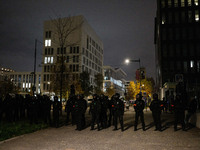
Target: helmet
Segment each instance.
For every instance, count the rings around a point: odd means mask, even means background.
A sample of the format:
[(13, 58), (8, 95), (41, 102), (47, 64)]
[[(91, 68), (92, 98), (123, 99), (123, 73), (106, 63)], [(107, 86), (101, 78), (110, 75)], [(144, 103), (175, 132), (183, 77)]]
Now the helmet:
[(117, 92), (114, 96), (114, 97), (119, 99), (120, 98), (120, 94), (118, 93)]
[(136, 98), (137, 100), (141, 100), (142, 99), (142, 95), (140, 93), (136, 95)]
[(153, 99), (157, 99), (156, 100), (158, 99), (158, 94), (156, 93), (153, 94)]

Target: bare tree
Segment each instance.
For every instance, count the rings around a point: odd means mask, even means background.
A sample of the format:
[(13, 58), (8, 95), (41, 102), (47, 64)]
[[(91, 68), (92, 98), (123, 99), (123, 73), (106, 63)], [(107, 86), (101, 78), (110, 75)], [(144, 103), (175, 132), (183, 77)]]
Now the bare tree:
[[(57, 84), (54, 85), (60, 85), (60, 100), (62, 101), (63, 90), (63, 86), (65, 90), (69, 88), (69, 82), (67, 83), (65, 79), (67, 78), (70, 79), (70, 70), (66, 64), (65, 59), (64, 53), (66, 48), (70, 47), (75, 46), (80, 42), (80, 39), (72, 40), (72, 37), (75, 32), (79, 29), (80, 29), (83, 23), (83, 18), (81, 21), (77, 21), (75, 17), (62, 18), (58, 17), (57, 19), (53, 19), (51, 20), (54, 30), (55, 28), (54, 35), (54, 42), (60, 47), (61, 53), (62, 54), (59, 61), (55, 66), (54, 69), (54, 74), (55, 72), (54, 78)], [(57, 83), (60, 82), (60, 84)], [(66, 82), (63, 82), (64, 81)]]

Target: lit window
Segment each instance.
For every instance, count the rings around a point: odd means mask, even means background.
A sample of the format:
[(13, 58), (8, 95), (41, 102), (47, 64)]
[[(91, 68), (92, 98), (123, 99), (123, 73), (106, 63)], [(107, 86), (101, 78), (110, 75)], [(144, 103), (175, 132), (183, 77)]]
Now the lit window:
[(171, 7), (172, 3), (171, 4), (171, 0), (168, 0), (168, 7)]
[(50, 63), (50, 57), (48, 57), (48, 63)]
[(197, 7), (198, 5), (198, 0), (194, 0), (194, 3)]
[(31, 83), (29, 83), (29, 88), (31, 88)]
[(49, 39), (50, 40), (45, 40), (45, 47), (50, 46), (51, 46), (51, 40)]
[(51, 57), (51, 63), (53, 63), (53, 57)]
[(199, 11), (197, 9), (195, 12), (195, 21), (198, 22), (199, 22)]
[(28, 83), (26, 83), (26, 88), (28, 88)]
[(185, 7), (185, 0), (181, 0), (181, 7)]
[(188, 6), (191, 6), (192, 4), (191, 0), (188, 0)]
[(192, 59), (190, 62), (190, 67), (193, 68), (194, 66), (194, 61)]
[(47, 64), (47, 57), (45, 57), (44, 60), (44, 64)]
[(25, 88), (25, 83), (23, 83), (23, 88)]

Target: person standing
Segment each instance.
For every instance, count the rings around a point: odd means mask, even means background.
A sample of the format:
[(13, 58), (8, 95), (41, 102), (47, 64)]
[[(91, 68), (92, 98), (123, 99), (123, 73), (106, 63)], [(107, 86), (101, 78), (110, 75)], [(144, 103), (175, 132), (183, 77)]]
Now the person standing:
[(59, 126), (59, 112), (61, 108), (61, 104), (58, 100), (58, 97), (56, 96), (54, 97), (53, 108), (53, 119), (55, 127), (58, 128)]
[(135, 124), (134, 131), (137, 131), (138, 120), (140, 116), (140, 119), (142, 123), (142, 128), (144, 132), (145, 130), (145, 129), (144, 115), (143, 111), (145, 107), (145, 103), (142, 99), (142, 95), (141, 94), (137, 94), (135, 104), (134, 102), (135, 116)]
[(92, 130), (94, 130), (94, 126), (96, 122), (98, 130), (99, 132), (100, 128), (100, 118), (101, 108), (101, 104), (99, 98), (97, 94), (94, 94), (93, 97), (92, 104), (91, 102), (90, 108), (90, 112), (92, 116), (91, 129)]
[(121, 131), (124, 131), (123, 117), (124, 113), (124, 104), (122, 100), (120, 99), (120, 95), (121, 94), (117, 93), (114, 95), (114, 99), (112, 105), (112, 109), (114, 120), (114, 126), (115, 126), (114, 130), (117, 130), (118, 118), (121, 126)]
[(181, 123), (182, 127), (182, 130), (185, 130), (185, 122), (184, 124), (185, 112), (184, 114), (185, 108), (184, 101), (180, 94), (178, 94), (177, 93), (176, 98), (174, 102), (174, 112), (175, 116), (174, 119), (175, 117), (174, 126), (174, 131), (177, 131), (177, 127), (178, 123)]
[(153, 100), (150, 105), (150, 109), (152, 112), (152, 114), (155, 126), (155, 131), (157, 130), (161, 131), (161, 117), (162, 103), (158, 98), (158, 94), (154, 93), (153, 96)]

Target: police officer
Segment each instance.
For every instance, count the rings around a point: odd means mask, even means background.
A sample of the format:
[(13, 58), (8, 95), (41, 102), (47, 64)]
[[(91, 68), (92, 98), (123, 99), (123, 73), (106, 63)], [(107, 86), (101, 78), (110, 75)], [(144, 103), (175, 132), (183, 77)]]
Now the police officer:
[(138, 130), (137, 129), (138, 121), (139, 117), (140, 117), (142, 124), (142, 128), (144, 132), (145, 130), (144, 115), (143, 111), (145, 107), (145, 103), (142, 99), (142, 95), (141, 94), (137, 94), (135, 104), (134, 102), (135, 116), (135, 126), (134, 131)]
[(180, 94), (178, 94), (177, 93), (176, 98), (174, 102), (174, 112), (175, 116), (174, 127), (174, 131), (177, 131), (177, 124), (180, 123), (181, 123), (182, 127), (182, 130), (185, 130), (185, 126), (184, 119), (185, 115), (184, 110), (185, 112), (185, 106), (184, 101)]
[(77, 128), (75, 129), (80, 131), (84, 128), (85, 124), (85, 119), (84, 121), (85, 112), (87, 108), (87, 103), (83, 98), (81, 95), (77, 95), (74, 105), (73, 104), (74, 109), (76, 124)]
[(103, 129), (107, 128), (107, 115), (108, 103), (108, 99), (105, 99), (107, 98), (103, 95), (105, 94), (101, 94), (100, 96), (101, 108), (100, 121), (101, 119), (101, 126)]
[(76, 98), (74, 94), (71, 94), (69, 97), (69, 98), (66, 105), (66, 109), (67, 115), (66, 123), (67, 125), (69, 121), (69, 117), (71, 113), (72, 126), (73, 125), (75, 124), (75, 119), (73, 110), (73, 106), (75, 101), (75, 97)]
[(121, 131), (124, 131), (123, 117), (124, 113), (124, 104), (122, 100), (120, 98), (120, 94), (118, 93), (117, 92), (114, 96), (113, 102), (112, 105), (112, 109), (114, 120), (114, 126), (115, 126), (114, 130), (117, 130), (118, 119), (119, 119), (121, 127)]
[(155, 131), (157, 130), (161, 131), (161, 117), (162, 103), (158, 98), (158, 94), (154, 93), (153, 96), (153, 100), (150, 105), (150, 109), (152, 112), (152, 114), (155, 126)]
[(53, 119), (55, 127), (58, 128), (59, 126), (59, 111), (61, 108), (61, 104), (58, 100), (58, 97), (56, 96), (54, 97), (53, 108)]
[(93, 97), (92, 103), (90, 105), (90, 110), (89, 110), (92, 116), (91, 129), (92, 130), (94, 130), (95, 121), (97, 124), (98, 132), (100, 129), (100, 120), (101, 108), (101, 104), (99, 98), (97, 94), (94, 94)]

